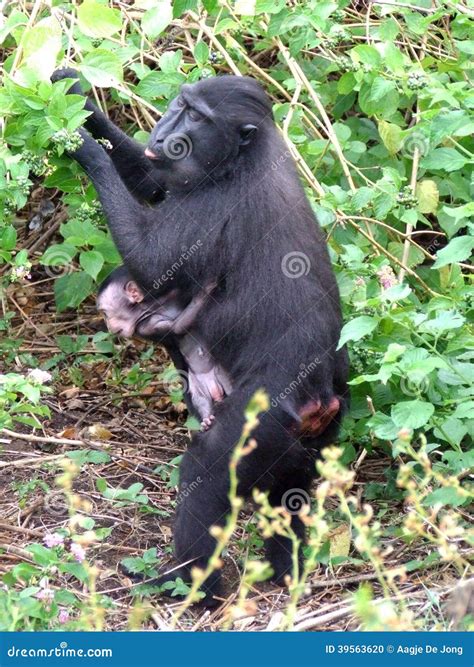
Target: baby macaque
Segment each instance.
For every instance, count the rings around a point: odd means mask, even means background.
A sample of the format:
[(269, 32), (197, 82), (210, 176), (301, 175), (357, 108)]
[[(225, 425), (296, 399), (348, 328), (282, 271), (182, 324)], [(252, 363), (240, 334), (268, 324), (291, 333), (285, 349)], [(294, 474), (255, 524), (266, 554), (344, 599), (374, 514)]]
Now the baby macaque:
[(175, 289), (163, 296), (157, 298), (145, 294), (133, 279), (125, 267), (120, 267), (113, 271), (100, 287), (97, 298), (97, 308), (104, 315), (109, 332), (129, 338), (135, 336), (156, 342), (162, 340), (166, 334), (173, 334), (177, 339), (178, 348), (188, 367), (188, 389), (192, 403), (200, 417), (202, 430), (207, 430), (211, 425), (214, 418), (212, 411), (214, 402), (220, 401), (231, 392), (231, 383), (226, 373), (214, 360), (211, 355), (192, 330), (192, 326), (198, 314), (216, 285), (212, 283), (204, 287), (185, 307), (182, 303), (180, 291)]

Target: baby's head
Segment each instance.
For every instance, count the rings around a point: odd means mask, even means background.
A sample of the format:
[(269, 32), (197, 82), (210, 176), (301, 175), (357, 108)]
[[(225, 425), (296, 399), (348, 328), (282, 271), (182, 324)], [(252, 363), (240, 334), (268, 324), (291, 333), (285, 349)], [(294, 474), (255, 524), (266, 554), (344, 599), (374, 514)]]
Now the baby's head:
[(149, 326), (149, 320), (155, 311), (156, 303), (152, 297), (146, 297), (144, 292), (133, 279), (127, 269), (123, 266), (114, 270), (100, 286), (97, 297), (97, 308), (104, 316), (109, 332), (127, 337), (137, 336), (145, 338), (153, 334)]

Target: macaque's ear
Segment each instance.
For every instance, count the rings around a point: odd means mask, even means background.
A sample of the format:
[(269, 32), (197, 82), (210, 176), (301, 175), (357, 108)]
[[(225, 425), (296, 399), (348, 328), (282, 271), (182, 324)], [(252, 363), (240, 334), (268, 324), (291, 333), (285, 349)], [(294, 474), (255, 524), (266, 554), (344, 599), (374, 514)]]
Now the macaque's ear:
[(134, 281), (128, 281), (125, 286), (125, 292), (131, 302), (138, 303), (142, 302), (144, 298), (144, 294), (138, 286)]

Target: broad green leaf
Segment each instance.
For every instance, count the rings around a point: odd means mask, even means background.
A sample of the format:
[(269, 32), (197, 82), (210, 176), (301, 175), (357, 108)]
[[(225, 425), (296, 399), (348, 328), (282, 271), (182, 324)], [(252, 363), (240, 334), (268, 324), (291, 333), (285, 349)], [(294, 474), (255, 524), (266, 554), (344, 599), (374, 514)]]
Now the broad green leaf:
[(462, 494), (454, 487), (442, 487), (434, 491), (427, 495), (422, 504), (429, 507), (438, 504), (442, 506), (458, 506), (468, 501), (467, 500), (466, 496)]
[(381, 55), (375, 47), (369, 45), (364, 44), (356, 46), (352, 49), (350, 53), (355, 56), (356, 60), (360, 62), (371, 66), (377, 69), (381, 64)]
[(417, 206), (417, 210), (424, 214), (433, 213), (436, 211), (439, 199), (439, 193), (437, 185), (434, 180), (427, 179), (418, 182), (416, 188)]
[(399, 402), (393, 406), (391, 410), (391, 416), (394, 423), (400, 428), (404, 428), (415, 429), (420, 428), (426, 424), (434, 413), (434, 407), (431, 403), (419, 400)]
[(76, 307), (93, 291), (93, 282), (91, 277), (84, 271), (62, 276), (55, 281), (54, 289), (57, 308), (60, 313), (68, 308)]
[(78, 24), (81, 31), (88, 37), (103, 38), (108, 38), (120, 31), (122, 24), (121, 12), (117, 9), (113, 9), (104, 4), (100, 4), (94, 0), (85, 0), (77, 7)]
[(384, 97), (379, 100), (372, 100), (372, 87), (371, 82), (367, 81), (362, 84), (358, 97), (358, 101), (361, 109), (367, 116), (375, 116), (379, 118), (389, 118), (394, 115), (397, 110), (399, 103), (399, 95), (396, 89), (389, 90)]
[(202, 67), (208, 62), (209, 56), (209, 48), (206, 42), (202, 40), (198, 41), (194, 48), (194, 57), (198, 65)]
[(346, 343), (349, 341), (355, 341), (359, 340), (374, 330), (378, 324), (379, 320), (376, 318), (364, 315), (357, 317), (345, 325), (342, 330), (338, 346), (338, 350)]
[(453, 148), (444, 147), (431, 150), (428, 155), (421, 160), (421, 167), (425, 169), (443, 170), (447, 172), (456, 171), (463, 168), (469, 161), (469, 159)]
[(4, 250), (12, 250), (15, 248), (17, 240), (17, 233), (16, 229), (11, 225), (7, 225), (2, 231), (0, 237), (0, 248)]
[(460, 419), (474, 419), (474, 400), (470, 400), (457, 406), (456, 410), (453, 414), (453, 417)]
[(368, 426), (378, 438), (385, 440), (395, 440), (400, 429), (389, 416), (379, 412), (378, 412), (370, 418), (368, 422)]
[(63, 243), (61, 244), (54, 244), (48, 247), (40, 259), (43, 265), (48, 266), (60, 266), (69, 264), (77, 253), (77, 248), (69, 244)]
[(178, 49), (180, 50), (174, 51), (169, 51), (162, 54), (159, 59), (159, 65), (162, 72), (175, 75), (179, 69), (181, 64), (182, 56), (182, 50)]
[(57, 59), (62, 49), (62, 33), (60, 25), (58, 21), (55, 17), (48, 17), (41, 20), (36, 24), (26, 30), (24, 34), (21, 42), (23, 50), (20, 68), (15, 75), (15, 79), (21, 82), (26, 82), (24, 77), (28, 78), (28, 75), (24, 68), (30, 73), (33, 73), (38, 80), (49, 81), (50, 77), (56, 66)]
[(100, 253), (94, 250), (81, 252), (79, 259), (80, 264), (83, 269), (96, 281), (98, 275), (104, 264), (104, 259)]
[(95, 49), (86, 55), (81, 65), (81, 71), (85, 78), (92, 84), (98, 87), (112, 87), (122, 80), (123, 76), (122, 66), (120, 60), (113, 52), (103, 49)]
[(435, 318), (426, 320), (419, 326), (419, 331), (430, 333), (436, 336), (444, 332), (459, 328), (465, 323), (465, 317), (454, 311), (441, 311)]
[(438, 257), (431, 268), (435, 269), (457, 262), (461, 262), (467, 259), (471, 256), (474, 245), (474, 237), (466, 236), (453, 238), (446, 247), (437, 252), (436, 257)]
[(396, 90), (396, 84), (392, 81), (389, 80), (382, 77), (376, 77), (372, 84), (371, 93), (371, 97), (372, 101), (377, 101), (381, 99), (390, 92)]
[(170, 23), (173, 17), (173, 13), (170, 0), (158, 0), (155, 6), (144, 14), (142, 18), (141, 26), (146, 36), (152, 39), (156, 39), (167, 27)]
[(393, 72), (397, 74), (403, 74), (404, 70), (404, 58), (403, 54), (400, 50), (395, 44), (391, 43), (387, 43), (384, 50), (383, 61), (387, 68)]
[(256, 0), (236, 0), (234, 8), (234, 12), (238, 15), (249, 16), (255, 16), (255, 8)]
[(467, 424), (460, 420), (451, 416), (446, 419), (434, 429), (434, 433), (435, 437), (441, 440), (459, 445), (468, 432)]
[(399, 358), (406, 350), (406, 346), (395, 343), (390, 343), (385, 354), (383, 358), (383, 362), (386, 363), (393, 362), (399, 359)]

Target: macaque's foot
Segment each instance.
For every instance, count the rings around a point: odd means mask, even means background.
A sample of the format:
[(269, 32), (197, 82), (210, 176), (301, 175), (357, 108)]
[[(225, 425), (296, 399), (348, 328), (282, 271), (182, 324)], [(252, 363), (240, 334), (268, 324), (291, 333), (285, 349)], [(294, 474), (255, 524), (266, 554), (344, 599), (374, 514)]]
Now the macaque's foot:
[(211, 414), (207, 417), (204, 418), (201, 422), (201, 431), (207, 431), (212, 425), (215, 419), (215, 416)]

